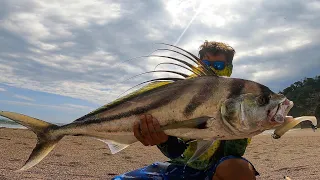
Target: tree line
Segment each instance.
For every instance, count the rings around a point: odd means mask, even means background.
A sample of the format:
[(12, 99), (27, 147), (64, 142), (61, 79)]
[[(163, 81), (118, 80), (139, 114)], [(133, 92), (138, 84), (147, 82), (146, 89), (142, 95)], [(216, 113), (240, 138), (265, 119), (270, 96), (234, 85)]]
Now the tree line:
[[(287, 97), (287, 98), (294, 102), (294, 107), (290, 110), (289, 115), (294, 117), (303, 116), (316, 116), (316, 117), (318, 121), (318, 127), (320, 127), (320, 76), (317, 76), (313, 78), (304, 78), (303, 80), (295, 82), (288, 87), (286, 88), (282, 91), (279, 92), (283, 94)], [(302, 128), (306, 127), (310, 127), (310, 124), (306, 123), (302, 123), (301, 126)]]

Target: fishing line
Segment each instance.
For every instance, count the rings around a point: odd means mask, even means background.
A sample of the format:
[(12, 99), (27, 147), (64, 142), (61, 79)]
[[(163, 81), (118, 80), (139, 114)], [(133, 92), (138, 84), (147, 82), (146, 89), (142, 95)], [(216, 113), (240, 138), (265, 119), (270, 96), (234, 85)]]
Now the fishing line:
[[(279, 149), (276, 149), (276, 146), (274, 141), (276, 140), (274, 139), (273, 138), (272, 136), (270, 137), (273, 145), (273, 148), (275, 152), (274, 160), (275, 159), (274, 161), (277, 162), (274, 164), (279, 164), (280, 161), (278, 157), (278, 151), (277, 150)], [(272, 168), (275, 170), (275, 167)]]
[(188, 29), (192, 23), (198, 15), (200, 13), (200, 9), (201, 11), (204, 3), (202, 2), (204, 1), (201, 1), (199, 6), (196, 11), (194, 15), (189, 22), (183, 31), (178, 38), (174, 44), (175, 46), (179, 43), (181, 39), (184, 35), (185, 33)]
[[(174, 44), (174, 46), (178, 46), (177, 45), (180, 41), (182, 37), (183, 37), (185, 33), (189, 28), (190, 26), (196, 18), (200, 12), (200, 11), (202, 8), (203, 1), (201, 1), (200, 4), (195, 13), (187, 25), (184, 29), (183, 31), (178, 38)], [(157, 66), (153, 69), (156, 70)]]

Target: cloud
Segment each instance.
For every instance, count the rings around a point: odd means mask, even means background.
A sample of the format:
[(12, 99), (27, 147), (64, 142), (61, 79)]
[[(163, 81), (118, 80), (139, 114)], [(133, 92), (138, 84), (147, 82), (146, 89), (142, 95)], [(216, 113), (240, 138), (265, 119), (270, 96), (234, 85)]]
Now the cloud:
[(2, 92), (6, 91), (6, 89), (0, 87), (0, 92)]
[[(166, 74), (144, 75), (126, 82), (121, 81), (134, 75), (153, 69), (159, 62), (168, 62), (168, 59), (154, 58), (131, 58), (149, 54), (162, 46), (154, 43), (175, 43), (193, 53), (197, 54), (198, 48), (204, 40), (214, 40), (226, 42), (233, 46), (237, 51), (234, 61), (234, 71), (233, 76), (257, 81), (265, 84), (275, 90), (279, 90), (296, 81), (306, 77), (311, 77), (319, 74), (319, 59), (320, 35), (319, 31), (320, 5), (319, 1), (296, 1), (284, 2), (262, 0), (226, 1), (182, 1), (178, 0), (166, 1), (138, 1), (134, 3), (123, 1), (119, 2), (100, 0), (90, 1), (70, 0), (67, 5), (62, 1), (47, 2), (38, 0), (20, 1), (5, 0), (0, 2), (0, 82), (8, 85), (83, 99), (100, 104), (105, 104), (113, 100), (124, 91), (138, 83), (151, 78), (169, 76)], [(165, 52), (156, 52), (156, 54), (173, 54)], [(172, 66), (161, 66), (160, 69), (166, 68), (172, 68)]]
[(35, 101), (35, 100), (29, 97), (24, 96), (20, 95), (14, 95), (13, 97), (24, 100), (29, 101)]

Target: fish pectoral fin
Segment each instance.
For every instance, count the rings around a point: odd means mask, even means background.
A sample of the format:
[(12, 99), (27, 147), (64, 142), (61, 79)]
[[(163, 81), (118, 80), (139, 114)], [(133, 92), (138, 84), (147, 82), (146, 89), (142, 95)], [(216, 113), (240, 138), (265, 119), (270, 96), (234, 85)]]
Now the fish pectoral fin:
[(212, 140), (198, 140), (197, 143), (197, 148), (195, 152), (191, 158), (189, 159), (187, 163), (191, 163), (192, 162), (198, 158), (206, 152), (207, 152), (207, 151), (213, 144), (216, 140), (214, 139)]
[(206, 116), (202, 116), (200, 117), (199, 117), (192, 119), (181, 121), (177, 121), (171, 124), (166, 125), (161, 128), (163, 130), (173, 129), (184, 128), (193, 128), (204, 129), (206, 126), (207, 121), (213, 117)]
[(131, 145), (129, 144), (124, 144), (109, 140), (97, 139), (107, 144), (112, 154), (115, 154), (121, 151)]

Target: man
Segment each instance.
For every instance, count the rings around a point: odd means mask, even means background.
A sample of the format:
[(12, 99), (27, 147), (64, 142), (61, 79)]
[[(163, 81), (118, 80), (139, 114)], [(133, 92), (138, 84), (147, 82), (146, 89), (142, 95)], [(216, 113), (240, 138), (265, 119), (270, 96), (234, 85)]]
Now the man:
[[(136, 122), (133, 127), (135, 137), (143, 144), (146, 146), (151, 146), (156, 145), (164, 155), (171, 159), (168, 163), (157, 163), (135, 171), (129, 172), (117, 177), (119, 179), (127, 179), (124, 177), (140, 179), (156, 178), (159, 179), (201, 179), (226, 180), (243, 179), (247, 180), (254, 179), (258, 173), (250, 162), (243, 158), (242, 157), (248, 144), (251, 139), (244, 139), (224, 141), (216, 141), (209, 149), (206, 153), (202, 155), (196, 160), (186, 166), (186, 162), (191, 158), (196, 149), (197, 143), (196, 141), (182, 139), (166, 135), (160, 128), (158, 120), (150, 115), (142, 115), (139, 122)], [(202, 62), (203, 62), (215, 71), (218, 76), (231, 76), (233, 66), (232, 63), (235, 52), (233, 48), (221, 42), (211, 42), (205, 41), (200, 47), (199, 55)]]

